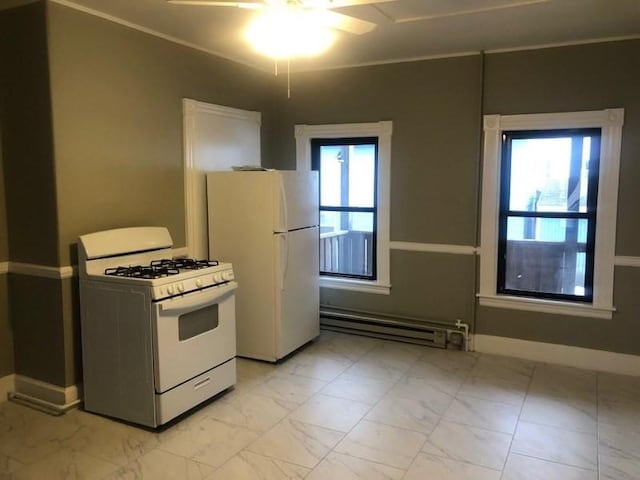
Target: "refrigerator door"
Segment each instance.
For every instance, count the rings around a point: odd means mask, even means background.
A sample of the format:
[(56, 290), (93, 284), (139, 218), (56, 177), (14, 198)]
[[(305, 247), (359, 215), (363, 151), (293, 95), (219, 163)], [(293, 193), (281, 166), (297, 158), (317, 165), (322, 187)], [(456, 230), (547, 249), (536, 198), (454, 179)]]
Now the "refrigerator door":
[(318, 172), (314, 171), (279, 171), (274, 173), (274, 194), (276, 199), (274, 232), (280, 233), (295, 230), (312, 226), (319, 225), (319, 205)]
[(274, 235), (277, 261), (276, 285), (276, 356), (280, 359), (319, 335), (319, 266), (318, 243), (319, 227), (312, 227), (287, 233)]
[(236, 313), (237, 356), (271, 361), (275, 361), (275, 283), (278, 266), (273, 245), (273, 183), (270, 172), (215, 172), (207, 175), (208, 190), (209, 248), (211, 257), (232, 263), (238, 286), (235, 299)]

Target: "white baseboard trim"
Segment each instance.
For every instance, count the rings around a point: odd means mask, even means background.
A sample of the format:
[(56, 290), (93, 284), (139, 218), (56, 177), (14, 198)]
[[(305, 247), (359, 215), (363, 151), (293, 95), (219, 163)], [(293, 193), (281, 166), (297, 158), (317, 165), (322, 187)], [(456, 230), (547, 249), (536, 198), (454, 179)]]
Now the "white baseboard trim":
[(9, 392), (13, 391), (15, 386), (15, 374), (11, 374), (1, 377), (0, 378), (0, 403), (1, 403), (7, 400)]
[(476, 352), (503, 355), (535, 361), (625, 375), (640, 376), (640, 356), (557, 344), (530, 341), (513, 338), (476, 334), (473, 339), (473, 344)]
[(63, 387), (45, 382), (22, 375), (15, 375), (15, 394), (25, 401), (33, 401), (33, 403), (46, 406), (59, 411), (65, 411), (79, 404), (81, 400), (81, 390), (80, 385), (74, 385), (67, 387)]

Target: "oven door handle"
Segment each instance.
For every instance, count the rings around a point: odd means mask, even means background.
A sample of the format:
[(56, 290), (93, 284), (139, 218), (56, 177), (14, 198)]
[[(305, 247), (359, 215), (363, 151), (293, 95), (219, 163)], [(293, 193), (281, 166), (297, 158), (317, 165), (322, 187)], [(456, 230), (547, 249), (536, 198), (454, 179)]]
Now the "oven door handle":
[(222, 287), (215, 287), (212, 289), (207, 289), (197, 293), (188, 294), (182, 297), (170, 299), (159, 303), (159, 307), (161, 311), (170, 314), (177, 314), (202, 309), (219, 302), (221, 299), (230, 294), (237, 288), (238, 284), (235, 282), (230, 282)]

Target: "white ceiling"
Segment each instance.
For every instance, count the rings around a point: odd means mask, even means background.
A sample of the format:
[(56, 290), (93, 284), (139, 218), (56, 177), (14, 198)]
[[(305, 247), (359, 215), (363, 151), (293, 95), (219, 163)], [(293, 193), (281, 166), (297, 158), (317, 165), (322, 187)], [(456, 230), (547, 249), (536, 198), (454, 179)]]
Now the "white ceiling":
[[(337, 40), (330, 51), (316, 58), (293, 61), (291, 67), (293, 71), (393, 62), (438, 56), (449, 56), (472, 52), (502, 50), (630, 37), (640, 37), (640, 0), (396, 0), (380, 4), (343, 8), (336, 11), (374, 22), (378, 25), (375, 30), (364, 35), (353, 35), (340, 32)], [(243, 30), (254, 12), (239, 8), (172, 5), (160, 0), (52, 0), (57, 3), (81, 9), (119, 21), (124, 21), (230, 59), (262, 69), (273, 70), (273, 62), (254, 53), (243, 38)]]

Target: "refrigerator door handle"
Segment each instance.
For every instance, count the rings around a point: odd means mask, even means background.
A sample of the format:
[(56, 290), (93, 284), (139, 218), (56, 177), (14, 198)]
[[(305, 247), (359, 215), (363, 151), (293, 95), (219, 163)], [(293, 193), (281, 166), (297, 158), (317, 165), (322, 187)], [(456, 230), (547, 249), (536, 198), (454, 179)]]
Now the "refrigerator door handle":
[(279, 187), (280, 185), (280, 200), (281, 204), (280, 205), (281, 211), (283, 215), (280, 220), (283, 221), (283, 224), (279, 225), (280, 231), (284, 232), (289, 230), (288, 210), (286, 189), (285, 188), (284, 182), (282, 178), (280, 178)]
[(285, 290), (285, 279), (287, 275), (288, 267), (289, 246), (288, 241), (288, 235), (286, 234), (279, 235), (280, 241), (279, 256), (279, 260), (280, 265), (279, 272), (280, 273), (279, 278), (280, 290), (283, 291)]

